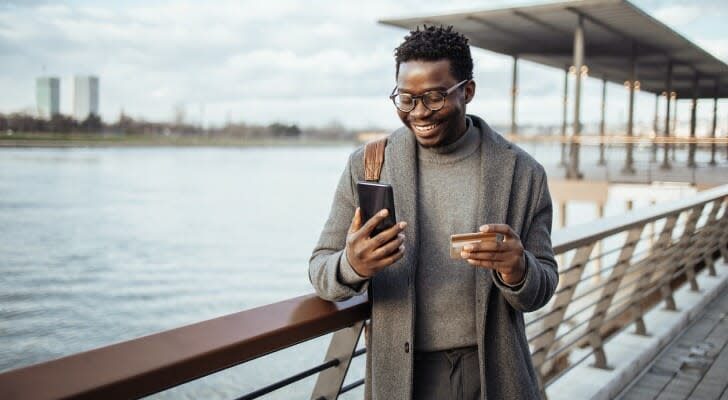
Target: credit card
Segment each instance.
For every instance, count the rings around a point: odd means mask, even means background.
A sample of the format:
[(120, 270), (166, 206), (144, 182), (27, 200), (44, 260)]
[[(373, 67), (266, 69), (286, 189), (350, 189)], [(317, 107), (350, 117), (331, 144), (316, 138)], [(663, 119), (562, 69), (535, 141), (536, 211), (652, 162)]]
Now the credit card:
[(503, 241), (503, 235), (498, 233), (480, 232), (475, 233), (457, 234), (450, 236), (450, 253), (451, 259), (459, 259), (462, 249), (465, 245), (491, 241), (494, 242)]

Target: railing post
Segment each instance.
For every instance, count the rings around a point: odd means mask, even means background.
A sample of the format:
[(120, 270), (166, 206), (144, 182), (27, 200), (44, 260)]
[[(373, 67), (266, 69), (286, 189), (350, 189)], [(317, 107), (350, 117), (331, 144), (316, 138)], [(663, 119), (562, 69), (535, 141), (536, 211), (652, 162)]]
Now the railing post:
[(566, 289), (556, 295), (550, 312), (548, 316), (544, 318), (542, 325), (545, 333), (531, 342), (534, 349), (532, 359), (535, 367), (543, 382), (543, 373), (542, 368), (546, 360), (547, 355), (554, 344), (554, 339), (557, 333), (559, 326), (563, 323), (565, 314), (574, 294), (577, 285), (580, 280), (588, 260), (596, 242), (592, 242), (582, 247), (578, 248), (569, 268), (561, 274), (559, 287)]
[[(636, 286), (631, 295), (629, 306), (636, 323), (636, 334), (640, 335), (647, 336), (646, 326), (642, 317), (641, 303), (652, 281), (657, 275), (658, 260), (665, 254), (668, 253), (667, 249), (671, 240), (672, 232), (679, 216), (675, 214), (668, 217), (657, 241), (653, 243), (650, 250), (650, 254), (644, 261), (647, 266), (643, 274), (641, 274)], [(672, 310), (676, 309), (673, 297), (671, 291), (666, 293), (666, 299), (668, 303), (668, 309)], [(669, 285), (669, 279), (663, 279)], [(654, 230), (654, 223), (651, 224)]]
[(335, 359), (339, 361), (338, 365), (323, 371), (319, 374), (310, 399), (323, 400), (333, 400), (337, 399), (342, 386), (364, 325), (364, 321), (360, 321), (353, 325), (335, 332), (332, 337), (324, 362), (327, 362)]
[(589, 332), (588, 341), (593, 348), (595, 359), (594, 367), (604, 369), (608, 369), (606, 357), (603, 347), (603, 341), (601, 335), (600, 328), (606, 317), (615, 295), (618, 290), (625, 273), (631, 265), (630, 261), (641, 235), (645, 225), (643, 224), (628, 231), (624, 246), (618, 258), (615, 268), (613, 268), (607, 283), (601, 290), (600, 299), (595, 308), (588, 325), (587, 332)]
[(721, 233), (720, 238), (720, 251), (723, 257), (724, 262), (728, 264), (728, 196), (722, 199), (723, 205), (723, 212), (722, 216), (720, 220)]
[(684, 266), (686, 276), (690, 283), (691, 291), (699, 291), (699, 286), (696, 279), (695, 266), (697, 262), (695, 260), (695, 255), (693, 250), (698, 242), (693, 236), (695, 233), (696, 227), (704, 208), (707, 203), (704, 203), (691, 209), (689, 218), (680, 241), (684, 251), (681, 251), (682, 259), (678, 264)]
[(720, 229), (721, 225), (717, 218), (718, 213), (722, 205), (722, 199), (712, 201), (711, 211), (706, 222), (701, 229), (704, 232), (701, 236), (705, 238), (705, 244), (702, 248), (702, 259), (709, 271), (709, 276), (716, 276), (715, 263), (713, 256), (713, 254), (719, 246), (722, 233)]

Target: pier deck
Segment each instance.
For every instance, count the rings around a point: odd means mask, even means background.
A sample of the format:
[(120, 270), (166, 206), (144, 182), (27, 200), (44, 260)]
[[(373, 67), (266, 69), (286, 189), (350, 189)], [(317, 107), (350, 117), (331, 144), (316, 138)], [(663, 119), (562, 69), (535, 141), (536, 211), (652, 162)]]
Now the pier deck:
[(637, 378), (620, 399), (626, 400), (649, 399), (669, 400), (688, 399), (728, 399), (728, 286), (704, 310), (704, 314), (691, 325), (666, 348), (647, 369), (643, 375)]

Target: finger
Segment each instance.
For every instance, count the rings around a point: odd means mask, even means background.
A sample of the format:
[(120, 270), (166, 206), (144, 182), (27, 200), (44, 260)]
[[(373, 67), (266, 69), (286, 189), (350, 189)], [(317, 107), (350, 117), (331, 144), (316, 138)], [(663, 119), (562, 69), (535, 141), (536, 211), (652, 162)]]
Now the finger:
[(369, 237), (373, 231), (377, 226), (381, 222), (386, 218), (389, 213), (387, 209), (382, 209), (373, 216), (363, 225), (361, 229), (362, 233)]
[(361, 212), (359, 207), (357, 207), (355, 211), (355, 213), (350, 226), (349, 233), (353, 233), (357, 231), (361, 228)]
[(518, 236), (515, 232), (509, 225), (505, 224), (488, 224), (480, 227), (479, 231), (483, 232), (498, 233), (503, 234), (507, 238), (518, 238)]
[(503, 262), (513, 258), (510, 253), (494, 252), (475, 252), (471, 253), (467, 252), (462, 252), (461, 257), (465, 259), (470, 259), (475, 260)]
[(377, 235), (373, 237), (369, 244), (372, 249), (378, 248), (388, 243), (395, 238), (406, 228), (407, 224), (406, 222), (402, 221), (385, 230), (381, 232)]
[(382, 269), (392, 264), (400, 259), (404, 256), (404, 252), (405, 248), (404, 245), (400, 245), (399, 249), (394, 253), (389, 256), (382, 259), (375, 264), (377, 269), (378, 270)]
[(467, 245), (463, 247), (463, 251), (470, 252), (479, 252), (483, 251), (488, 252), (513, 252), (518, 250), (520, 242), (515, 240), (511, 240), (504, 242), (496, 242), (486, 241), (478, 243), (472, 244)]
[(492, 261), (482, 260), (478, 260), (468, 259), (467, 262), (471, 265), (494, 270), (496, 269), (496, 262)]
[(373, 257), (379, 258), (384, 257), (389, 255), (395, 251), (403, 244), (405, 237), (403, 234), (399, 234), (394, 238), (384, 245), (379, 247), (373, 251)]

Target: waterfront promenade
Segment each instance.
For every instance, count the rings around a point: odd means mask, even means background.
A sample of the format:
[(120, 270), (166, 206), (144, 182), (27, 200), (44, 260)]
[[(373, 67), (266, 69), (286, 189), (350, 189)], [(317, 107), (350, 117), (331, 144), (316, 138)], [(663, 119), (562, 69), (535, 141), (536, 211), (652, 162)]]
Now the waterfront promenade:
[(702, 309), (696, 320), (679, 334), (655, 359), (627, 389), (620, 398), (624, 400), (658, 399), (663, 400), (698, 399), (728, 399), (728, 335), (728, 288), (724, 287), (711, 302)]

